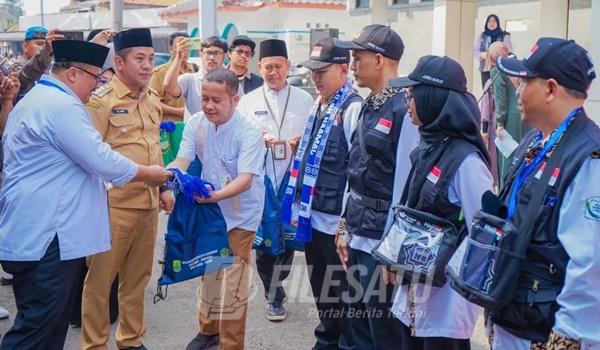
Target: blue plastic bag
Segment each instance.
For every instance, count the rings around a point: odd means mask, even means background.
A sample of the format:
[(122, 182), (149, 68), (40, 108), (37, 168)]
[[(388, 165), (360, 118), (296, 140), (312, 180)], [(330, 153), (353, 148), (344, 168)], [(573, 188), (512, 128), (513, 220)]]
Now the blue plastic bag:
[(158, 282), (159, 286), (172, 284), (195, 278), (224, 268), (232, 264), (234, 260), (228, 241), (228, 233), (225, 221), (218, 204), (208, 204), (186, 203), (184, 195), (181, 191), (177, 196), (175, 207), (169, 218), (165, 238), (165, 254), (163, 272)]
[[(285, 241), (285, 248), (298, 251), (304, 251), (305, 242), (299, 241), (295, 239), (297, 230), (296, 228), (290, 224), (281, 224)], [(280, 204), (285, 195), (285, 191), (291, 175), (289, 168), (284, 177), (278, 192), (277, 196)]]
[(283, 237), (282, 227), (280, 217), (280, 202), (276, 194), (270, 178), (264, 175), (265, 197), (264, 208), (261, 223), (256, 233), (256, 237), (253, 244), (253, 248), (267, 253), (271, 255), (281, 255), (285, 250), (285, 244)]

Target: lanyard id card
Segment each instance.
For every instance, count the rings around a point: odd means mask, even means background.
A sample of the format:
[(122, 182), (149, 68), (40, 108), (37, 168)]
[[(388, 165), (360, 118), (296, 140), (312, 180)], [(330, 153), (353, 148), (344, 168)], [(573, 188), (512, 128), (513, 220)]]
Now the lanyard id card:
[(287, 157), (287, 153), (286, 142), (284, 141), (275, 141), (272, 148), (273, 155), (275, 160), (285, 160)]

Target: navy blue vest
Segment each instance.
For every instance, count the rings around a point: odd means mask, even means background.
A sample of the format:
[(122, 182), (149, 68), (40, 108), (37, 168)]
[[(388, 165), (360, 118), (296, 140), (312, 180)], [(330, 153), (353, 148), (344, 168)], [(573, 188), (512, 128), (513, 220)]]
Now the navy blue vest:
[[(341, 106), (334, 120), (321, 162), (315, 187), (316, 191), (311, 208), (327, 214), (340, 215), (342, 208), (344, 192), (347, 180), (346, 174), (348, 162), (348, 144), (346, 136), (344, 132), (344, 121), (343, 116), (350, 105), (355, 102), (362, 102), (362, 98), (357, 93), (352, 93)], [(324, 120), (324, 118), (319, 114), (312, 131), (309, 145), (311, 145), (316, 135)], [(298, 180), (298, 184), (302, 183), (304, 173), (302, 171)], [(303, 169), (309, 152), (306, 152), (301, 169)], [(302, 191), (297, 191), (298, 199)]]
[[(566, 268), (569, 258), (557, 236), (560, 209), (566, 190), (584, 162), (591, 157), (591, 154), (600, 150), (600, 128), (582, 111), (573, 121), (566, 132), (578, 136), (569, 139), (568, 144), (560, 144), (556, 147), (567, 147), (557, 166), (552, 170), (554, 175), (547, 184), (541, 184), (535, 175), (537, 170), (525, 182), (518, 194), (518, 204), (513, 220), (517, 228), (527, 220), (535, 220), (524, 269), (519, 276), (519, 285), (514, 302), (505, 308), (489, 313), (493, 321), (509, 332), (519, 337), (537, 342), (546, 342), (554, 322), (554, 316), (559, 307), (555, 300), (564, 285)], [(514, 154), (513, 167), (506, 178), (506, 186), (500, 197), (507, 203), (511, 187), (515, 180), (517, 171), (535, 134), (533, 130), (523, 140)], [(543, 204), (535, 203), (530, 205), (540, 206), (538, 215), (525, 217), (525, 213), (529, 211), (530, 199), (536, 191), (545, 191)]]
[[(403, 122), (407, 111), (404, 94), (400, 93), (391, 97), (376, 111), (368, 104), (364, 104), (359, 119), (357, 130), (352, 137), (352, 147), (349, 154), (348, 173), (348, 181), (351, 192), (359, 195), (365, 199), (388, 205), (366, 206), (363, 201), (358, 201), (355, 196), (349, 196), (346, 208), (345, 216), (347, 228), (351, 234), (380, 240), (384, 230), (392, 198), (396, 165), (396, 155)], [(359, 132), (363, 132), (360, 138)]]

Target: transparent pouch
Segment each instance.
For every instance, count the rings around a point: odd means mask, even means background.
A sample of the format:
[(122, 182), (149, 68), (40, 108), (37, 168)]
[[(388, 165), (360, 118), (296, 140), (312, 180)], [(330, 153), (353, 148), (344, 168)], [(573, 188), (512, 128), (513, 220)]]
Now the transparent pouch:
[(528, 244), (528, 235), (519, 235), (515, 226), (510, 222), (495, 216), (479, 211), (474, 217), (464, 256), (458, 268), (448, 267), (447, 272), (452, 287), (467, 300), (488, 309), (498, 309), (510, 303), (514, 298), (518, 283), (518, 277), (522, 270)]
[(421, 282), (432, 281), (433, 286), (440, 287), (446, 283), (445, 268), (460, 243), (459, 233), (453, 224), (432, 214), (412, 209), (405, 206), (394, 207), (394, 221), (372, 252), (375, 259), (403, 273), (403, 280), (405, 284), (415, 280)]

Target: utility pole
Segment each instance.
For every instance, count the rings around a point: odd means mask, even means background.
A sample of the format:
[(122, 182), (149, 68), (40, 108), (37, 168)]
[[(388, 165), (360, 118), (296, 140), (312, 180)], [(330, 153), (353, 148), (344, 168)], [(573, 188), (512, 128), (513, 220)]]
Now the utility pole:
[(111, 0), (110, 5), (111, 9), (112, 21), (112, 29), (118, 32), (122, 30), (123, 28), (123, 0)]
[(201, 32), (200, 34), (203, 40), (208, 37), (217, 35), (217, 25), (216, 21), (217, 13), (217, 0), (198, 0), (199, 16), (199, 27)]
[(41, 23), (42, 28), (44, 25), (44, 0), (40, 0), (40, 9)]

